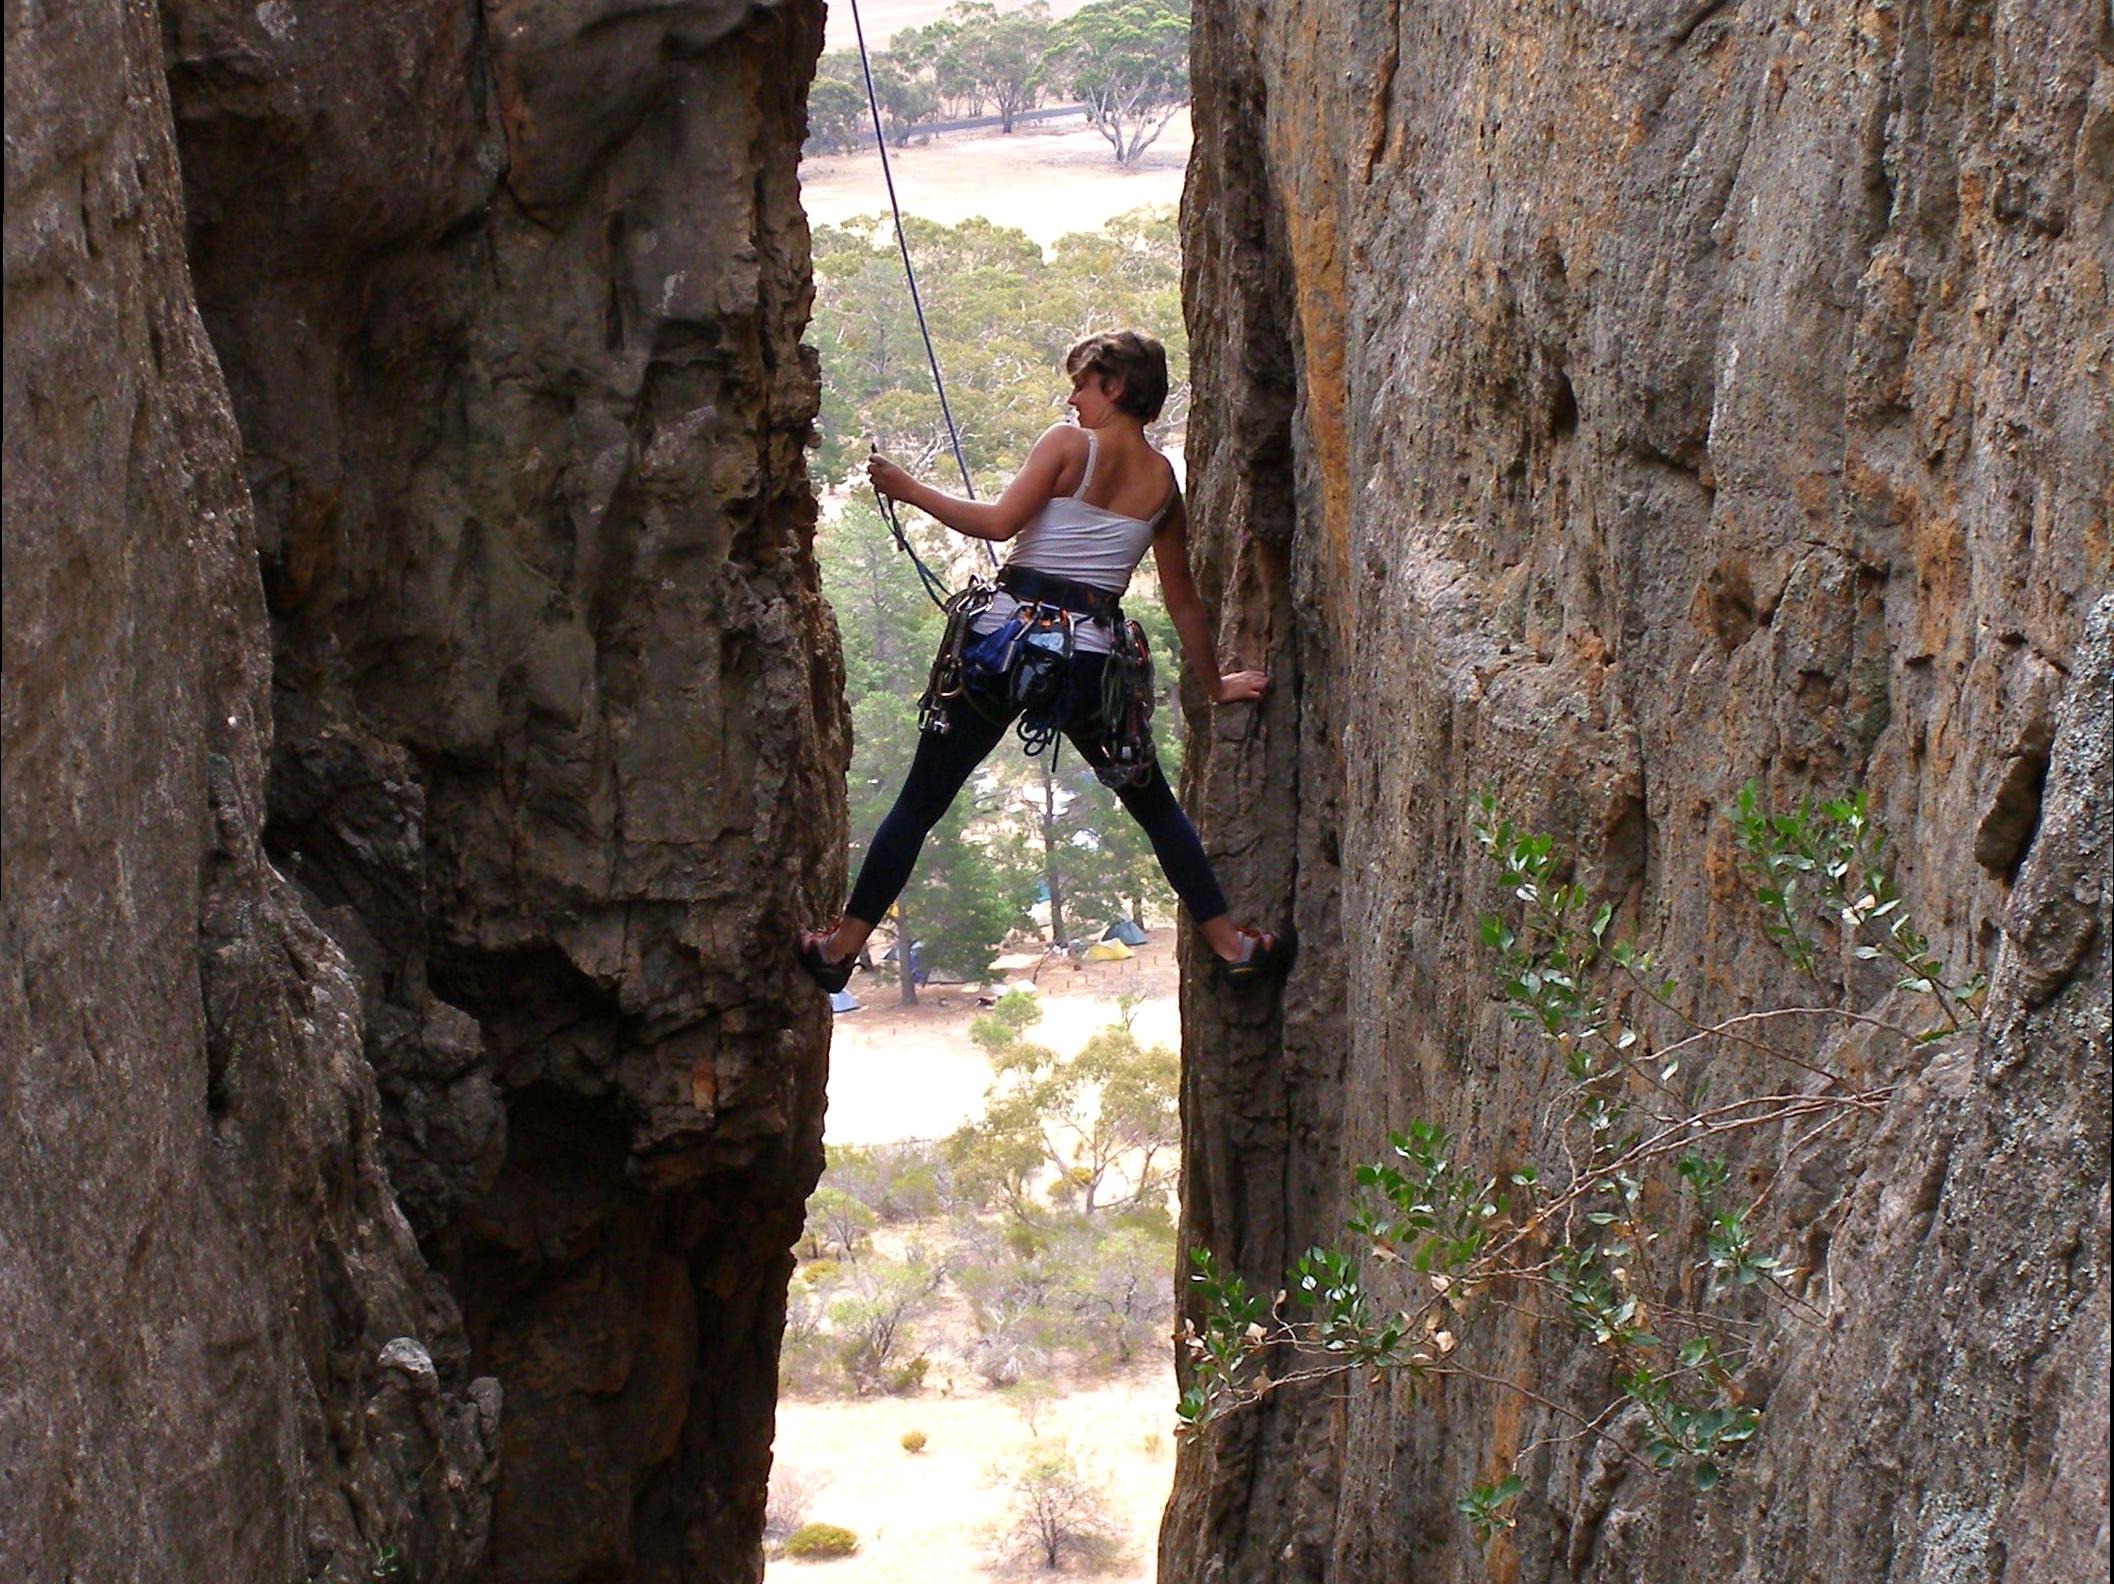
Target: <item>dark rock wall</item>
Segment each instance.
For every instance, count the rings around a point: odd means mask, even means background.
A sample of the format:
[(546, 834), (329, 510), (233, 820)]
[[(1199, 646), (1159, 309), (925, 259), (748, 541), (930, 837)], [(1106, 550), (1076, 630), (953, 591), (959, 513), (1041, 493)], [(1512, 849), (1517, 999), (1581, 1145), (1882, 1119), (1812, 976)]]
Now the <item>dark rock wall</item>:
[(0, 934), (0, 1577), (24, 1580), (367, 1580), (392, 1560), (405, 1578), (462, 1580), (484, 1550), (501, 1406), (495, 1382), (472, 1376), (461, 1318), (396, 1206), (377, 1144), (377, 1088), (362, 1054), (363, 1005), (352, 966), (264, 854), (271, 664), (238, 435), (186, 273), (181, 193), (153, 10), (114, 1), (6, 9), (4, 664), (0, 668), (5, 858)]
[(0, 1572), (11, 1578), (363, 1579), (395, 1559), (404, 1578), (755, 1580), (789, 1252), (819, 1159), (827, 1015), (785, 945), (841, 888), (844, 722), (835, 631), (813, 575), (803, 441), (814, 407), (806, 236), (794, 182), (819, 5), (177, 0), (8, 9), (5, 1142), (0, 1159)]
[(162, 7), (200, 304), (234, 396), (272, 620), (277, 728), (267, 842), (354, 959), (392, 1174), (426, 1249), (463, 1303), (475, 1362), (508, 1390), (489, 1579), (755, 1578), (788, 1254), (819, 1156), (826, 1015), (785, 952), (795, 919), (819, 914), (839, 882), (844, 725), (834, 629), (815, 587), (803, 439), (816, 402), (816, 370), (797, 344), (808, 312), (807, 239), (793, 178), (820, 6), (303, 0), (265, 7), (173, 0)]
[[(2109, 498), (2114, 39), (2100, 5), (1343, 4), (1199, 7), (1194, 44), (1198, 136), (1184, 218), (1197, 401), (1190, 442), (1199, 575), (1227, 646), (1281, 678), (1268, 707), (1196, 723), (1188, 790), (1241, 911), (1297, 920), (1303, 958), (1281, 997), (1227, 1001), (1192, 981), (1185, 1007), (1186, 1228), (1268, 1289), (1305, 1245), (1337, 1237), (1354, 1164), (1413, 1116), (1444, 1122), (1476, 1159), (1519, 1147), (1544, 1095), (1541, 1058), (1492, 1001), (1473, 919), (1497, 900), (1468, 839), (1469, 799), (1482, 787), (1580, 853), (1580, 874), (1722, 1011), (1786, 1003), (1796, 989), (1733, 879), (1721, 810), (1749, 777), (1780, 802), (1861, 782), (1898, 840), (1901, 889), (1946, 953), (1993, 976), (1981, 1038), (1887, 1059), (1901, 1088), (1883, 1120), (1799, 1175), (1771, 1227), (1827, 1321), (1773, 1331), (1750, 1377), (1765, 1427), (1731, 1489), (1707, 1500), (1649, 1483), (1572, 1443), (1530, 1456), (1519, 1527), (1479, 1549), (1451, 1501), (1558, 1424), (1514, 1394), (1457, 1379), (1413, 1406), (1399, 1388), (1282, 1394), (1183, 1450), (1162, 1546), (1164, 1579), (2067, 1579), (2105, 1575), (2107, 1275)], [(1607, 1371), (1569, 1336), (1513, 1324), (1478, 1356), (1493, 1374), (1596, 1402)], [(1762, 1080), (1727, 1063), (1720, 1087)]]

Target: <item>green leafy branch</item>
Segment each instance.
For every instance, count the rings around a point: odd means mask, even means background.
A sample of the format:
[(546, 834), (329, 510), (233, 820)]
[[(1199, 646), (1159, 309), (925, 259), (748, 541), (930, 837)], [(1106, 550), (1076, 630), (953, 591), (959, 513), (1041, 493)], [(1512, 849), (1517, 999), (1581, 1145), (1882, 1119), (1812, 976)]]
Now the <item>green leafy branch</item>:
[[(1356, 1200), (1340, 1247), (1307, 1249), (1270, 1302), (1200, 1249), (1190, 1252), (1194, 1319), (1183, 1330), (1188, 1379), (1179, 1414), (1189, 1432), (1288, 1386), (1364, 1371), (1411, 1382), (1459, 1375), (1527, 1396), (1570, 1427), (1522, 1449), (1592, 1435), (1648, 1470), (1686, 1469), (1699, 1491), (1716, 1487), (1760, 1425), (1737, 1380), (1759, 1328), (1754, 1302), (1802, 1312), (1790, 1273), (1754, 1225), (1782, 1167), (1743, 1201), (1722, 1148), (1736, 1135), (1802, 1127), (1783, 1165), (1837, 1126), (1884, 1110), (1891, 1085), (1860, 1086), (1774, 1033), (1821, 1019), (1862, 1025), (1910, 1044), (1958, 1029), (1979, 1008), (1982, 980), (1950, 973), (1903, 911), (1861, 793), (1780, 815), (1761, 813), (1751, 786), (1728, 813), (1767, 933), (1799, 970), (1818, 980), (1820, 929), (1849, 930), (1857, 955), (1897, 966), (1896, 990), (1935, 1001), (1944, 1026), (1915, 1031), (1873, 1011), (1843, 1005), (1782, 1007), (1709, 1019), (1685, 1002), (1653, 952), (1615, 928), (1615, 904), (1570, 879), (1571, 862), (1551, 838), (1507, 821), (1488, 795), (1477, 800), (1472, 832), (1496, 872), (1504, 903), (1478, 922), (1510, 1019), (1538, 1033), (1559, 1077), (1542, 1131), (1554, 1173), (1527, 1162), (1494, 1172), (1461, 1166), (1444, 1129), (1424, 1119), (1388, 1136), (1389, 1157), (1355, 1168)], [(1494, 1318), (1513, 1311), (1559, 1320), (1609, 1354), (1618, 1395), (1589, 1412), (1541, 1395), (1530, 1383), (1473, 1369), (1460, 1350)], [(1723, 1046), (1760, 1054), (1810, 1075), (1818, 1084), (1714, 1100), (1704, 1058)], [(1480, 1540), (1509, 1525), (1524, 1480), (1510, 1472), (1472, 1488), (1456, 1504)], [(1654, 1270), (1661, 1245), (1691, 1251), (1676, 1271)], [(1669, 1021), (1677, 1033), (1655, 1049), (1651, 1028)]]
[(1764, 928), (1800, 971), (1819, 981), (1822, 945), (1805, 914), (1810, 910), (1832, 919), (1849, 938), (1852, 955), (1860, 961), (1887, 961), (1899, 972), (1894, 988), (1932, 998), (1944, 1021), (1918, 1035), (1926, 1041), (1957, 1032), (1979, 1012), (1987, 985), (1982, 974), (1954, 977), (1907, 915), (1885, 864), (1885, 834), (1870, 818), (1866, 793), (1860, 788), (1841, 798), (1817, 802), (1805, 799), (1789, 814), (1762, 810), (1754, 783), (1744, 784), (1731, 815), (1741, 855), (1738, 863), (1766, 912)]

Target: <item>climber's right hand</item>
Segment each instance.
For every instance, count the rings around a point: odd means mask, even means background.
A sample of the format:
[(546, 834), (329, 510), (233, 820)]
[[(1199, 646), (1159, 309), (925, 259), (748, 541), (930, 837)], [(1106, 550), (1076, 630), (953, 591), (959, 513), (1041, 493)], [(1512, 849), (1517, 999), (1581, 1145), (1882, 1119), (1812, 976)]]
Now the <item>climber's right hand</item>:
[(868, 458), (867, 469), (869, 482), (878, 493), (892, 500), (904, 500), (916, 482), (906, 470), (876, 452)]

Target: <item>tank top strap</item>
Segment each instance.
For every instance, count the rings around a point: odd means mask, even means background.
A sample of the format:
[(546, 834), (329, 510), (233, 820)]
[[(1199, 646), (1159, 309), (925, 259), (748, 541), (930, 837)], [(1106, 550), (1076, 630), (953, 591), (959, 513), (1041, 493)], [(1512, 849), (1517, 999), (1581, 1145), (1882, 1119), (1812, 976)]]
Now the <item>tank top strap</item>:
[(1080, 483), (1071, 494), (1072, 499), (1084, 500), (1085, 493), (1092, 481), (1098, 457), (1098, 447), (1097, 436), (1091, 428), (1086, 428), (1085, 432), (1089, 448), (1087, 463)]
[(1171, 481), (1169, 493), (1164, 501), (1148, 520), (1147, 526), (1151, 532), (1156, 533), (1162, 522), (1180, 495), (1180, 483)]

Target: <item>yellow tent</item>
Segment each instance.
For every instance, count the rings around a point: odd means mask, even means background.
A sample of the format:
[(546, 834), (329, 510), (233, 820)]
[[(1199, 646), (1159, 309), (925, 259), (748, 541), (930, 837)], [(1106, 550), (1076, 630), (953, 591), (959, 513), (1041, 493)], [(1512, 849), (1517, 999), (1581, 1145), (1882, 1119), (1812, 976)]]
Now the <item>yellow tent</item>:
[(1085, 960), (1091, 962), (1105, 962), (1131, 959), (1134, 955), (1130, 948), (1119, 941), (1105, 940), (1090, 946), (1085, 954)]

